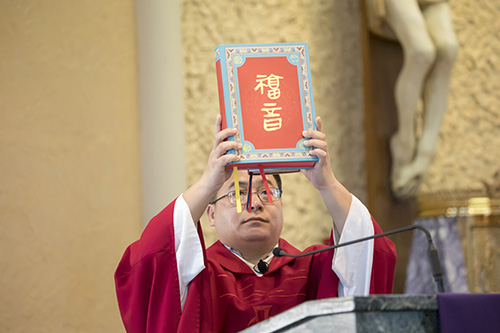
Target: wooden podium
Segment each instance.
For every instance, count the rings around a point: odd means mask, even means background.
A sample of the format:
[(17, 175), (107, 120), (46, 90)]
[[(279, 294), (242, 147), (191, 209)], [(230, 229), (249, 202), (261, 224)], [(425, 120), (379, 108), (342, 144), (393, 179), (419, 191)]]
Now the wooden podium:
[(384, 332), (440, 332), (440, 326), (438, 312), (437, 296), (384, 295), (363, 297), (347, 297), (308, 301), (258, 324), (252, 326), (242, 332), (248, 333), (277, 332)]

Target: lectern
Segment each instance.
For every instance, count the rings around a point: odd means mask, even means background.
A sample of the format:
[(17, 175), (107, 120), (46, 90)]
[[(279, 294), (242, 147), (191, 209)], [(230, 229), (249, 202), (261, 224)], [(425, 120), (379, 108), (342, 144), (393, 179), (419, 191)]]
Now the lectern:
[(384, 295), (375, 295), (364, 297), (347, 297), (308, 301), (260, 323), (252, 326), (242, 332), (248, 333), (277, 332), (390, 332), (440, 332), (438, 312), (437, 296)]

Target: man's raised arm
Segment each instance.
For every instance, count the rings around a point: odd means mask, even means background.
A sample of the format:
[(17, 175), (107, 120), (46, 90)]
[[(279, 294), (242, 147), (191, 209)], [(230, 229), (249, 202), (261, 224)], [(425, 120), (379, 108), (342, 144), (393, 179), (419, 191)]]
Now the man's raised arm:
[(352, 197), (351, 193), (337, 180), (331, 168), (329, 152), (325, 134), (321, 132), (322, 123), (320, 117), (316, 118), (317, 131), (314, 130), (304, 131), (304, 137), (310, 139), (305, 141), (304, 145), (308, 147), (314, 147), (315, 149), (311, 150), (310, 154), (319, 158), (319, 160), (312, 169), (301, 170), (306, 177), (320, 193), (327, 209), (333, 220), (336, 231), (341, 235), (351, 206)]
[(217, 115), (215, 124), (213, 146), (209, 156), (207, 166), (201, 178), (186, 191), (183, 193), (183, 197), (190, 209), (193, 220), (197, 223), (205, 211), (212, 198), (224, 183), (230, 176), (231, 172), (226, 170), (225, 167), (228, 163), (239, 161), (239, 156), (232, 154), (225, 154), (232, 149), (241, 149), (241, 143), (234, 141), (228, 141), (227, 138), (236, 134), (237, 130), (233, 128), (227, 128), (221, 131), (221, 116)]

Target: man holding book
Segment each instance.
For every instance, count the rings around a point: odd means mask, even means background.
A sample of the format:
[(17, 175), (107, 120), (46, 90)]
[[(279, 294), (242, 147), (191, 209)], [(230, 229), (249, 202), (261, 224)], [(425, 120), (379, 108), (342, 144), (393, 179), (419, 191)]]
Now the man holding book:
[[(308, 300), (340, 296), (391, 293), (396, 258), (395, 247), (389, 239), (381, 238), (300, 258), (274, 257), (271, 250), (278, 246), (287, 252), (296, 254), (301, 252), (280, 237), (283, 221), (281, 198), (281, 181), (279, 176), (250, 175), (245, 171), (239, 171), (235, 177), (225, 169), (226, 165), (239, 159), (237, 155), (226, 153), (232, 149), (241, 149), (241, 143), (225, 140), (237, 132), (231, 128), (221, 129), (221, 118), (217, 116), (213, 146), (205, 171), (201, 178), (155, 217), (151, 221), (138, 241), (129, 246), (118, 267), (115, 277), (119, 306), (126, 329), (130, 332), (236, 332)], [(340, 243), (382, 232), (370, 215), (365, 206), (339, 183), (331, 169), (326, 137), (321, 131), (321, 120), (316, 118), (317, 129), (303, 132), (306, 147), (315, 147), (310, 154), (320, 158), (312, 169), (302, 170), (306, 178), (318, 189), (333, 221), (330, 243)], [(206, 210), (211, 226), (215, 227), (219, 240), (209, 248), (205, 249), (199, 220)], [(323, 247), (316, 244), (305, 251)], [(247, 209), (236, 209), (239, 204)]]

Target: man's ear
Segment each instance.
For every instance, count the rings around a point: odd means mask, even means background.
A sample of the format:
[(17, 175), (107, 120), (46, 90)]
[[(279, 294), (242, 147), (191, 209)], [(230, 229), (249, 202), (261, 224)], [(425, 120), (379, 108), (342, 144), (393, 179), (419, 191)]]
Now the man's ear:
[(206, 211), (209, 221), (210, 224), (213, 228), (215, 225), (215, 205), (211, 204), (209, 204)]

